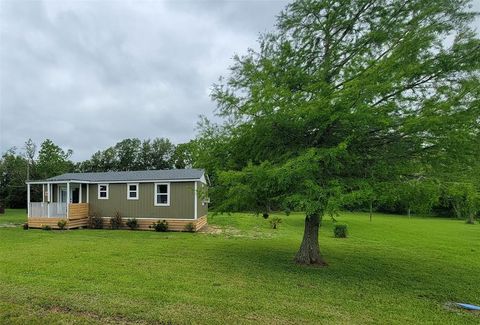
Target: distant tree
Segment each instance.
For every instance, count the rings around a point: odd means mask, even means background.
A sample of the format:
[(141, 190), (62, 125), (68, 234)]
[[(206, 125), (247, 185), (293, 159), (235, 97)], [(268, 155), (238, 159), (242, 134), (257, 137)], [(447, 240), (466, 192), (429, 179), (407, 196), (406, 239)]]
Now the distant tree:
[(31, 176), (32, 172), (32, 168), (34, 167), (35, 162), (35, 158), (37, 146), (36, 145), (32, 140), (30, 137), (25, 143), (25, 157), (27, 161), (27, 180), (29, 180)]
[(74, 171), (74, 165), (70, 158), (73, 152), (70, 148), (66, 152), (60, 147), (52, 142), (50, 139), (47, 139), (41, 144), (38, 156), (37, 166), (38, 176), (43, 179), (51, 177), (68, 172)]
[(418, 213), (425, 214), (430, 213), (432, 208), (438, 203), (441, 196), (440, 186), (441, 185), (434, 181), (416, 178), (402, 183), (396, 186), (397, 200), (405, 209), (409, 218), (411, 215), (411, 211)]
[[(270, 166), (275, 183), (282, 192), (281, 199), (306, 212), (304, 236), (295, 260), (302, 264), (324, 264), (319, 248), (318, 231), (323, 215), (334, 211), (340, 207), (344, 197), (359, 190), (362, 182), (368, 181), (369, 170), (376, 171), (372, 179), (391, 184), (390, 188), (404, 179), (412, 179), (417, 176), (442, 177), (467, 174), (464, 167), (468, 162), (480, 160), (475, 150), (478, 146), (480, 42), (468, 25), (476, 14), (469, 12), (468, 1), (458, 0), (373, 1), (368, 0), (312, 1), (294, 1), (279, 16), (276, 30), (261, 37), (259, 51), (250, 50), (243, 58), (236, 56), (229, 78), (222, 79), (211, 94), (218, 105), (218, 114), (225, 119), (221, 127), (205, 123), (197, 142), (204, 151), (197, 156), (219, 175), (222, 170), (236, 178), (238, 173), (248, 174), (253, 166)], [(219, 200), (235, 201), (236, 190), (216, 191)], [(255, 208), (256, 202), (252, 199), (249, 203)]]
[(454, 182), (445, 184), (445, 196), (449, 203), (452, 205), (454, 213), (457, 218), (466, 220), (467, 223), (473, 224), (476, 216), (480, 211), (480, 192), (478, 186), (480, 185), (475, 186), (475, 184), (464, 182)]
[(26, 187), (25, 183), (27, 174), (27, 162), (24, 156), (17, 153), (15, 148), (11, 148), (3, 154), (0, 160), (0, 201), (3, 201), (6, 207), (15, 208), (21, 208), (26, 207)]

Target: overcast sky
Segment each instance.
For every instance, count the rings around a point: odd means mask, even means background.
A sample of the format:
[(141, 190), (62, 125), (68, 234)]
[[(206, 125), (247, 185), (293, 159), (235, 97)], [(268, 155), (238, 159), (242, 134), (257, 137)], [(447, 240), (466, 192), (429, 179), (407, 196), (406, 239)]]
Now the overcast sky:
[[(186, 142), (194, 136), (199, 114), (212, 116), (215, 105), (209, 98), (210, 87), (222, 75), (226, 75), (234, 53), (244, 54), (248, 47), (255, 47), (259, 33), (272, 29), (276, 16), (289, 1), (118, 1), (44, 1), (0, 0), (0, 153), (13, 146), (21, 148), (26, 139), (31, 138), (38, 144), (48, 137), (65, 149), (74, 149), (74, 161), (87, 159), (96, 151), (108, 147), (125, 138), (133, 137), (141, 138), (167, 137), (175, 143)], [(480, 12), (480, 0), (475, 0), (475, 9)]]

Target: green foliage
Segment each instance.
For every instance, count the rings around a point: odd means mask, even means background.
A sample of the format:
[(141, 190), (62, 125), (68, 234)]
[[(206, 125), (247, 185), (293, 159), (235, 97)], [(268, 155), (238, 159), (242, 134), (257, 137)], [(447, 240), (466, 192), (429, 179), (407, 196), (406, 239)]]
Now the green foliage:
[(122, 217), (119, 211), (116, 211), (114, 215), (110, 219), (110, 223), (111, 229), (119, 229), (123, 226), (123, 222)]
[(480, 193), (478, 189), (471, 183), (450, 183), (446, 184), (445, 189), (445, 198), (449, 204), (451, 204), (456, 217), (460, 219), (465, 219), (467, 223), (473, 224), (475, 217), (480, 211)]
[(139, 226), (138, 221), (136, 218), (130, 218), (126, 221), (126, 225), (132, 230), (134, 230), (138, 229)]
[(42, 179), (44, 179), (62, 174), (64, 173), (73, 171), (74, 164), (69, 160), (74, 151), (70, 150), (65, 151), (57, 145), (53, 143), (50, 139), (47, 139), (41, 144), (38, 156), (37, 166), (38, 176)]
[(164, 232), (168, 231), (168, 222), (164, 220), (160, 220), (160, 221), (155, 222), (149, 227), (152, 228), (157, 232)]
[(473, 177), (479, 165), (479, 103), (480, 39), (468, 25), (476, 15), (469, 10), (468, 1), (385, 1), (381, 2), (341, 0), (336, 2), (322, 1), (293, 1), (279, 16), (275, 30), (260, 37), (259, 51), (249, 50), (245, 56), (235, 56), (229, 75), (214, 86), (212, 97), (217, 103), (221, 124), (215, 125), (203, 119), (197, 145), (204, 151), (197, 156), (212, 170), (214, 187), (211, 191), (220, 211), (252, 210), (264, 214), (273, 206), (286, 204), (309, 215), (334, 215), (346, 204), (367, 204), (372, 207), (387, 202), (402, 203), (406, 209), (418, 212), (428, 211), (438, 200), (438, 184), (449, 180)]
[(101, 216), (97, 213), (93, 212), (93, 213), (89, 215), (88, 220), (88, 228), (95, 229), (102, 229), (103, 227), (103, 220)]
[(59, 220), (57, 224), (60, 230), (62, 230), (66, 229), (67, 223), (68, 223), (67, 220)]
[(49, 225), (42, 225), (41, 228), (43, 230), (49, 231), (52, 230), (51, 226)]
[(194, 224), (190, 222), (191, 223), (187, 223), (184, 228), (184, 231), (187, 232), (195, 232), (196, 228), (195, 230), (195, 226)]
[[(142, 141), (136, 138), (129, 138), (121, 141), (113, 146), (101, 151), (94, 153), (90, 159), (80, 163), (76, 166), (77, 170), (84, 172), (117, 171), (140, 170), (165, 169), (169, 169), (174, 167), (174, 162), (173, 157), (175, 150), (175, 146), (168, 139), (162, 138), (156, 138), (152, 140), (148, 139)], [(180, 158), (177, 156), (178, 164), (180, 164)]]
[(333, 231), (335, 239), (336, 238), (346, 238), (348, 234), (348, 228), (346, 224), (335, 224), (334, 227)]
[(279, 225), (282, 223), (282, 219), (279, 217), (272, 217), (269, 221), (270, 225), (272, 229), (278, 229)]

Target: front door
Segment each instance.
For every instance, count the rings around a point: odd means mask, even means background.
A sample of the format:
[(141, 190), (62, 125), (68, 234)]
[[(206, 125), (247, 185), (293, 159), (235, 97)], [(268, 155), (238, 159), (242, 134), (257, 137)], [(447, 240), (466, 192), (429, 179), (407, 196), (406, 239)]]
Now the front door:
[[(79, 203), (79, 187), (73, 187), (73, 185), (70, 189), (70, 203)], [(59, 188), (59, 202), (63, 203), (67, 203), (67, 188), (62, 186), (62, 187)]]

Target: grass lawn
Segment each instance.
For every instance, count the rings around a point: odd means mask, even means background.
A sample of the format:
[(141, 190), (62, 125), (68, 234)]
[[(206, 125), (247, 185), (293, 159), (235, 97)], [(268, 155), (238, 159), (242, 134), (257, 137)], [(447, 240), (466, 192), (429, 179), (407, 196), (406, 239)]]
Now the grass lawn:
[[(33, 323), (209, 323), (242, 323), (403, 324), (421, 323), (442, 324), (480, 324), (480, 314), (445, 308), (445, 304), (452, 301), (480, 304), (480, 225), (467, 225), (462, 221), (454, 220), (377, 215), (369, 222), (367, 213), (344, 213), (337, 219), (349, 225), (350, 238), (333, 239), (331, 220), (324, 221), (320, 237), (322, 251), (330, 266), (324, 268), (300, 267), (291, 262), (300, 243), (303, 229), (303, 215), (284, 216), (279, 230), (269, 229), (267, 220), (245, 214), (211, 216), (208, 223), (218, 228), (218, 234), (163, 233), (132, 231), (89, 230), (47, 231), (0, 227), (0, 323), (16, 324)], [(6, 215), (0, 215), (0, 224), (21, 223), (25, 218), (23, 210), (8, 210)]]

